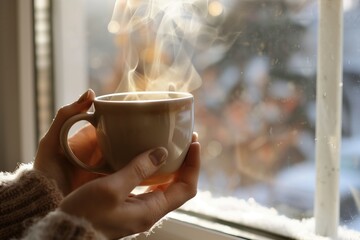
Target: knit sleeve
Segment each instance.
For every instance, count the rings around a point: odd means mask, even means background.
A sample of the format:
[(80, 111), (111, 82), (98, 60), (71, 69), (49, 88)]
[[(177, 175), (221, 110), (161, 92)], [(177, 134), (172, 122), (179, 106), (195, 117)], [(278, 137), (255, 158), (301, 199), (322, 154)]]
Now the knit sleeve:
[(44, 176), (39, 172), (32, 169), (32, 164), (25, 164), (20, 166), (15, 173), (0, 173), (0, 239), (20, 238), (26, 229), (37, 220), (43, 217), (51, 211), (57, 208), (63, 198), (55, 183)]
[(71, 216), (57, 209), (63, 197), (55, 182), (32, 168), (32, 164), (22, 164), (15, 173), (8, 173), (0, 172), (0, 239), (20, 239), (24, 240), (33, 239), (60, 239), (65, 240), (69, 239), (88, 240), (103, 240), (107, 239), (100, 232), (96, 231), (88, 221), (74, 216)]
[(71, 216), (59, 210), (57, 210), (50, 213), (44, 218), (29, 228), (28, 232), (24, 236), (23, 240), (32, 239), (44, 239), (53, 240), (57, 239), (68, 240), (103, 240), (107, 239), (103, 234), (95, 230), (92, 226), (87, 220), (73, 216)]

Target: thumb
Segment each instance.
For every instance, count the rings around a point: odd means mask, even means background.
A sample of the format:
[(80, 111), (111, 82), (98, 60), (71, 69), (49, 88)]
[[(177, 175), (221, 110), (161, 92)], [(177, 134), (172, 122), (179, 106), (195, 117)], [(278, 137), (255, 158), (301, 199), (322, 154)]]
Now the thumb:
[(123, 193), (129, 193), (143, 181), (155, 173), (161, 166), (165, 164), (168, 154), (167, 149), (163, 147), (160, 147), (147, 151), (139, 155), (133, 159), (130, 163), (120, 170), (112, 175), (108, 176), (109, 182), (116, 189), (124, 189)]
[(56, 147), (60, 144), (58, 144), (61, 128), (65, 122), (67, 120), (71, 117), (82, 112), (87, 111), (92, 104), (95, 97), (95, 94), (93, 90), (89, 89), (85, 93), (81, 95), (79, 99), (71, 104), (63, 106), (63, 107), (59, 109), (48, 131), (45, 135), (44, 137), (47, 140), (48, 144), (52, 145)]

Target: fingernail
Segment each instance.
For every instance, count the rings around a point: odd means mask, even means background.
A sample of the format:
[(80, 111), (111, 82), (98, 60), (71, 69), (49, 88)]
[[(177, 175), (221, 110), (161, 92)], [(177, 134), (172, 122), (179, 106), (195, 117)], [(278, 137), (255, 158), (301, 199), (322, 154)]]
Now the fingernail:
[(77, 102), (79, 104), (84, 103), (82, 102), (86, 102), (84, 101), (89, 97), (90, 91), (91, 90), (87, 90), (84, 94), (81, 95)]
[(197, 142), (199, 137), (197, 132), (193, 132), (194, 136), (193, 134), (193, 141), (196, 142)]
[(158, 166), (165, 162), (165, 161), (167, 157), (168, 153), (166, 149), (162, 147), (160, 147), (150, 152), (149, 157), (154, 165), (157, 166)]

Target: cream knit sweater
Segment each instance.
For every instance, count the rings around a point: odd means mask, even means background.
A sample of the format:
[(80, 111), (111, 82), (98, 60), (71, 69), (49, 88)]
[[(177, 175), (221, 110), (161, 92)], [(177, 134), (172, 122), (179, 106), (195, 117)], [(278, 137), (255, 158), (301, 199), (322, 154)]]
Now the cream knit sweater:
[(0, 172), (0, 240), (11, 239), (44, 239), (48, 240), (57, 239), (65, 240), (70, 239), (106, 239), (103, 235), (95, 230), (87, 220), (68, 215), (58, 210), (57, 208), (63, 197), (56, 185), (55, 182), (50, 180), (39, 172), (33, 169), (31, 164), (23, 164), (13, 173), (6, 173)]

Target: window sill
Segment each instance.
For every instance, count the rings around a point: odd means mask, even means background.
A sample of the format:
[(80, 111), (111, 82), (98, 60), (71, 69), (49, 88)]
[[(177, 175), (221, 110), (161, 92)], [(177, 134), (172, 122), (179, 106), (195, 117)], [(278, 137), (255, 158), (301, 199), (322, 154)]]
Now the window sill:
[[(178, 210), (168, 214), (168, 219), (163, 221), (160, 227), (155, 228), (149, 236), (140, 235), (136, 240), (191, 240), (195, 239), (220, 240), (246, 239), (251, 240), (282, 240), (295, 239), (312, 240), (329, 239), (314, 234), (314, 218), (298, 220), (289, 218), (278, 213), (274, 210), (261, 206), (251, 199), (247, 201), (241, 199), (229, 198), (218, 198), (212, 197), (208, 192), (199, 192), (197, 196)], [(339, 227), (338, 234), (338, 240), (360, 239), (360, 233), (343, 227)]]
[(237, 227), (225, 225), (221, 223), (189, 215), (181, 211), (176, 211), (169, 214), (168, 219), (164, 220), (159, 227), (155, 228), (149, 235), (141, 235), (135, 239), (138, 240), (191, 240), (195, 239), (218, 240), (237, 240), (241, 239), (252, 240), (286, 240), (291, 238), (283, 237), (246, 227), (242, 226)]

